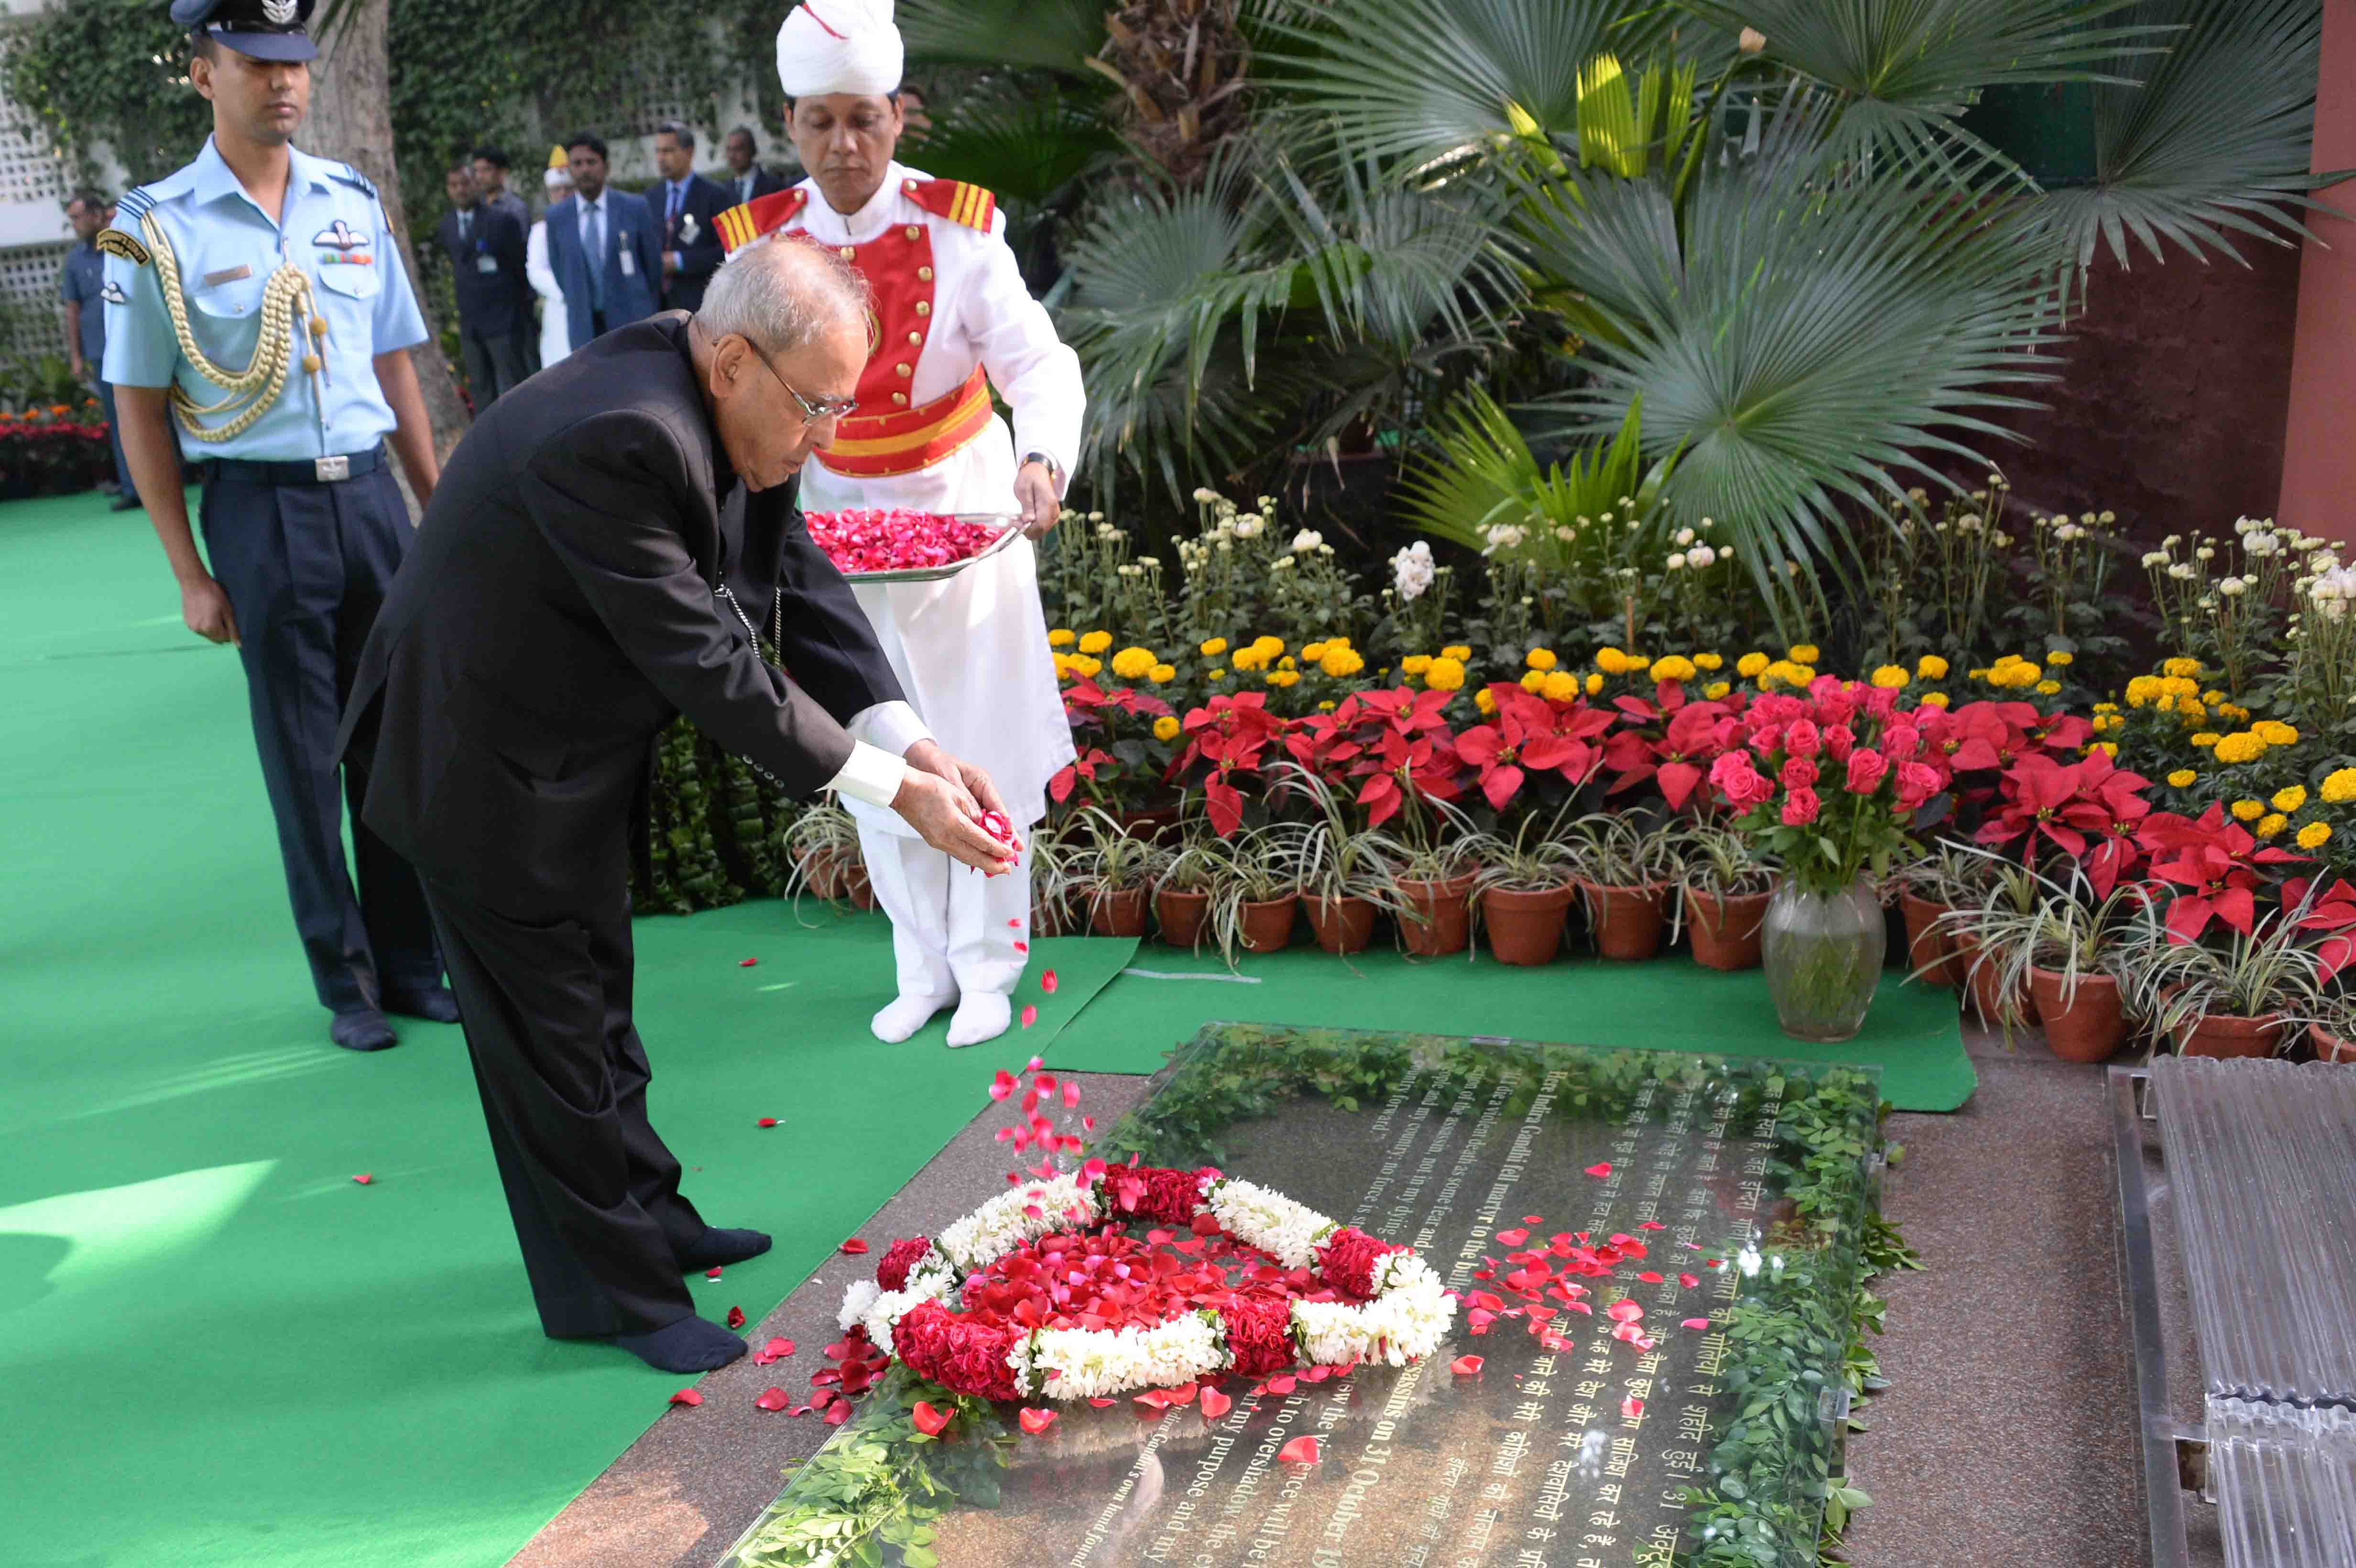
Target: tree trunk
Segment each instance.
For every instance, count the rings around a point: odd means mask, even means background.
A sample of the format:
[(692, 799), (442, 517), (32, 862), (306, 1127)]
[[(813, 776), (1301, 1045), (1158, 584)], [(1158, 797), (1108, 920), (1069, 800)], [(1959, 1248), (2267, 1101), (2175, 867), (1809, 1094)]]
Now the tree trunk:
[[(402, 262), (414, 290), (419, 275), (396, 167), (390, 109), (387, 29), (389, 0), (347, 0), (324, 39), (313, 66), (314, 96), (301, 144), (315, 155), (349, 163), (374, 183), (382, 200)], [(469, 423), (469, 415), (439, 342), (438, 326), (421, 290), (417, 291), (428, 336), (411, 354), (432, 427), (436, 457), (445, 459)], [(401, 475), (404, 495), (409, 495), (405, 475)]]

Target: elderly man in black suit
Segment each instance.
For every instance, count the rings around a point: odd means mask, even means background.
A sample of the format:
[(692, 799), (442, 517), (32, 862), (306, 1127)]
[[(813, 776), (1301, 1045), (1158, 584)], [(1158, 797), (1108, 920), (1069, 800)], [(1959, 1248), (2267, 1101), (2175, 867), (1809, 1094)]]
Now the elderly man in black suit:
[[(680, 1191), (680, 1168), (648, 1118), (648, 1061), (633, 1023), (628, 849), (657, 735), (678, 712), (802, 796), (829, 788), (894, 809), (930, 843), (988, 874), (1005, 874), (1017, 852), (979, 826), (1001, 803), (986, 775), (942, 753), (907, 705), (851, 592), (801, 525), (795, 475), (852, 401), (867, 352), (865, 286), (833, 253), (799, 243), (752, 246), (716, 274), (701, 313), (654, 315), (582, 347), (477, 419), (454, 453), (362, 655), (344, 726), (345, 749), (369, 772), (362, 820), (421, 870), (473, 1059), (496, 1156), (546, 1333), (613, 1341), (667, 1371), (707, 1371), (744, 1354), (742, 1339), (696, 1315), (681, 1276), (766, 1251), (767, 1235), (708, 1226)], [(764, 660), (755, 628), (773, 637), (781, 665)]]
[(453, 207), (437, 224), (436, 238), (452, 265), (465, 369), (478, 413), (530, 374), (525, 334), (531, 325), (531, 290), (526, 272), (526, 229), (508, 210), (484, 200), (470, 163), (460, 161), (447, 172), (444, 185)]

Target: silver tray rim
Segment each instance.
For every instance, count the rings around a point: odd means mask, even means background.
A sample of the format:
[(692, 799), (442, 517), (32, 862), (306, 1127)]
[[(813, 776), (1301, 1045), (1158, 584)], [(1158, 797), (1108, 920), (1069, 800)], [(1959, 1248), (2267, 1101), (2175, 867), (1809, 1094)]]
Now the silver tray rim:
[(944, 581), (996, 554), (1022, 535), (1020, 514), (1010, 512), (957, 512), (945, 515), (957, 521), (977, 523), (997, 523), (1004, 525), (998, 537), (973, 555), (943, 565), (842, 573), (846, 581), (854, 584), (880, 584)]

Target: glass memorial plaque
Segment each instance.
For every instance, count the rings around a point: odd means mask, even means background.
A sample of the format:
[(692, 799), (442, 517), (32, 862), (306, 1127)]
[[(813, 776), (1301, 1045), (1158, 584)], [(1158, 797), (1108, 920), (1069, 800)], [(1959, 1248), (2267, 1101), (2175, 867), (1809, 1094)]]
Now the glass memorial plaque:
[[(1017, 1404), (954, 1397), (896, 1366), (723, 1560), (734, 1568), (840, 1563), (983, 1568), (1017, 1564), (1391, 1565), (1636, 1568), (1717, 1564), (1812, 1568), (1847, 1393), (1844, 1367), (1877, 1139), (1878, 1081), (1872, 1070), (1505, 1041), (1251, 1025), (1213, 1025), (1180, 1052), (1145, 1101), (1093, 1151), (1113, 1161), (1220, 1171), (1280, 1192), (1382, 1241), (1413, 1247), (1457, 1296), (1448, 1343), (1410, 1366), (1245, 1377), (1179, 1389), (1180, 1403), (1029, 1399), (1057, 1418), (1035, 1435), (1022, 1429)], [(912, 1411), (956, 1415), (937, 1441), (918, 1431)]]

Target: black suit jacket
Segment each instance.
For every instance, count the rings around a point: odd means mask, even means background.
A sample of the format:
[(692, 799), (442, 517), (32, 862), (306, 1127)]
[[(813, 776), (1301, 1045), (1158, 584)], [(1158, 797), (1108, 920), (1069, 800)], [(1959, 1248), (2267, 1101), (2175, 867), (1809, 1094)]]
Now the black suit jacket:
[(727, 190), (700, 174), (691, 174), (678, 218), (667, 219), (668, 187), (659, 180), (644, 194), (662, 235), (661, 251), (678, 252), (680, 269), (665, 282), (663, 296), (665, 309), (699, 309), (710, 278), (724, 258), (725, 251), (715, 219), (734, 204)]
[[(436, 239), (450, 261), (458, 311), (463, 325), (487, 336), (509, 336), (530, 320), (530, 286), (525, 271), (526, 230), (509, 212), (491, 205), (478, 205), (472, 212), (467, 238), (461, 241), (457, 211), (446, 211), (436, 227)], [(485, 273), (477, 263), (483, 256), (492, 259), (497, 270)]]
[(769, 167), (756, 164), (752, 170), (753, 185), (749, 196), (739, 193), (735, 176), (725, 172), (714, 177), (714, 183), (719, 185), (729, 206), (734, 206), (787, 188), (796, 180), (787, 178)]
[[(655, 738), (678, 712), (801, 795), (818, 793), (842, 768), (853, 746), (842, 725), (868, 706), (903, 697), (851, 589), (805, 530), (792, 485), (754, 495), (738, 483), (716, 443), (688, 355), (687, 316), (673, 313), (648, 318), (600, 338), (493, 402), (455, 449), (362, 654), (338, 744), (367, 773), (361, 819), (431, 880), (515, 919), (552, 919), (626, 897), (633, 812), (641, 806)], [(715, 593), (723, 580), (755, 625), (781, 627), (784, 672), (765, 663), (737, 613)]]

